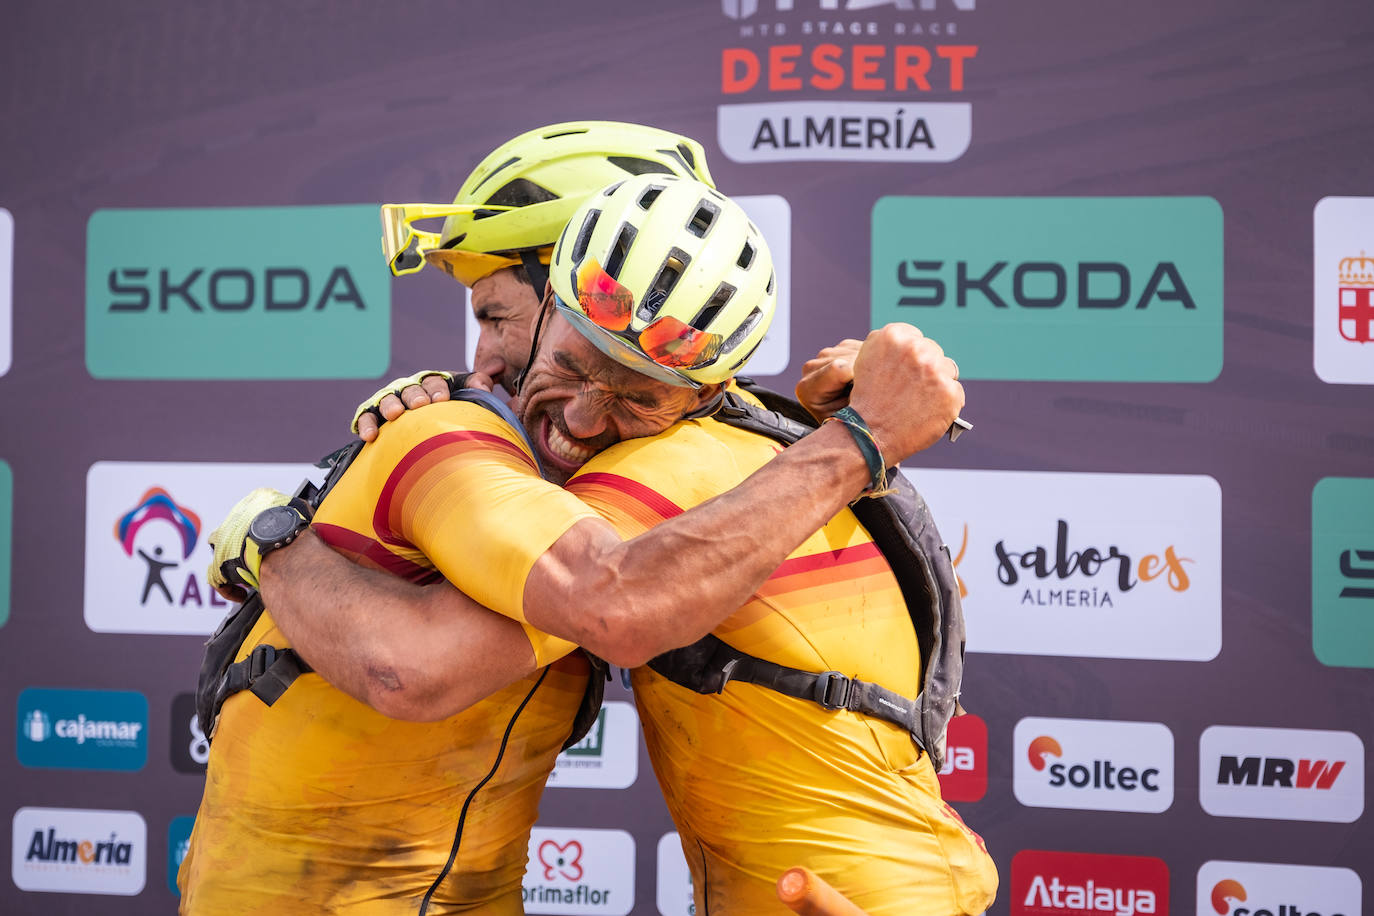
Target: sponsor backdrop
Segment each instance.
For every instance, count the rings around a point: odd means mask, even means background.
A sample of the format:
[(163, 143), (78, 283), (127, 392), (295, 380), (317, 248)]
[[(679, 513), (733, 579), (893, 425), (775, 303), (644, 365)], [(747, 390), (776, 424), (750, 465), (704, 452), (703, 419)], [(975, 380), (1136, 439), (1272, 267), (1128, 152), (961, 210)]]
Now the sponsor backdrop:
[[(0, 912), (169, 914), (207, 759), (190, 701), (203, 639), (228, 608), (205, 584), (206, 535), (249, 485), (295, 486), (315, 459), (343, 442), (350, 408), (387, 377), (462, 362), (474, 339), (461, 290), (439, 273), (393, 282), (378, 251), (378, 203), (447, 200), (479, 157), (518, 131), (571, 117), (643, 120), (699, 137), (722, 189), (743, 197), (778, 250), (784, 309), (754, 365), (760, 377), (788, 389), (817, 348), (891, 320), (913, 321), (941, 340), (963, 369), (974, 432), (910, 462), (958, 562), (968, 613), (967, 717), (952, 726), (945, 793), (995, 854), (1003, 883), (993, 914), (1215, 913), (1219, 916), (1348, 916), (1368, 909), (1374, 854), (1364, 759), (1374, 731), (1374, 9), (1366, 0), (1308, 3), (1241, 0), (581, 0), (577, 2), (145, 2), (138, 6), (13, 7), (0, 22), (0, 396), (7, 413), (0, 449), (0, 701), (14, 742), (0, 756), (13, 869), (0, 883)], [(530, 844), (525, 896), (529, 913), (690, 914), (691, 884), (642, 747), (631, 698), (618, 679), (596, 727), (560, 760)]]

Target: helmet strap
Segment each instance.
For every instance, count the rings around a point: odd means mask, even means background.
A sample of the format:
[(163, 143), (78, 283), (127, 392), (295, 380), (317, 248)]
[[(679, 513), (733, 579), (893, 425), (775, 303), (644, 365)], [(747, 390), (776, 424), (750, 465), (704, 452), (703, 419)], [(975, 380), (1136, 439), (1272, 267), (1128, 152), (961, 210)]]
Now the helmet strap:
[(724, 402), (726, 394), (726, 385), (721, 385), (720, 389), (713, 398), (695, 410), (684, 415), (682, 419), (700, 419), (708, 417), (714, 414), (720, 409)]
[(540, 262), (537, 249), (524, 249), (520, 253), (521, 260), (529, 281), (534, 290), (536, 296), (542, 302), (546, 285), (548, 280), (548, 270), (545, 265)]
[(543, 298), (542, 287), (540, 294), (541, 299), (529, 353), (525, 365), (517, 375), (513, 382), (515, 390), (513, 394), (519, 394), (537, 352), (539, 340), (547, 314), (551, 311), (549, 301)]

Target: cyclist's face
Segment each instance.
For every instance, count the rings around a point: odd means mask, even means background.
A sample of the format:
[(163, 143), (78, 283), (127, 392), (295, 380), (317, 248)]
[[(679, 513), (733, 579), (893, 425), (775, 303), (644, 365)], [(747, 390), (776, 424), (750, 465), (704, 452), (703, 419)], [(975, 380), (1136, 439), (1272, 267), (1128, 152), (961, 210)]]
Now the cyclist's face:
[(475, 350), (473, 370), (486, 371), (509, 392), (514, 391), (514, 380), (528, 360), (535, 317), (539, 308), (539, 300), (529, 283), (522, 279), (515, 268), (505, 268), (477, 281), (471, 288), (472, 309), (479, 327), (479, 335)]

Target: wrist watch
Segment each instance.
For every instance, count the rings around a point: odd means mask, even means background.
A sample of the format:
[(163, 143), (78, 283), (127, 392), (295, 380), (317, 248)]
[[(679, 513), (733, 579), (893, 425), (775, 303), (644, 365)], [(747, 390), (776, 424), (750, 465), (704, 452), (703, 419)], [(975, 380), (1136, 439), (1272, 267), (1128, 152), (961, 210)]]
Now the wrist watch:
[(298, 510), (288, 505), (268, 507), (258, 513), (251, 522), (248, 531), (248, 536), (257, 546), (260, 558), (273, 550), (289, 545), (311, 523)]

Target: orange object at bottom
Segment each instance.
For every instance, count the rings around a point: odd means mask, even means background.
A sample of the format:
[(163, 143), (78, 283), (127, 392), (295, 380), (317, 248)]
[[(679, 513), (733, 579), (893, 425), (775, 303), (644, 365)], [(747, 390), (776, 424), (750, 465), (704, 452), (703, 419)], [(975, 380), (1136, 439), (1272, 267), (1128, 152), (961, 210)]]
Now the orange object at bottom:
[(794, 867), (783, 873), (778, 880), (778, 898), (792, 910), (802, 916), (866, 916), (865, 912), (851, 902), (822, 879), (805, 867)]

